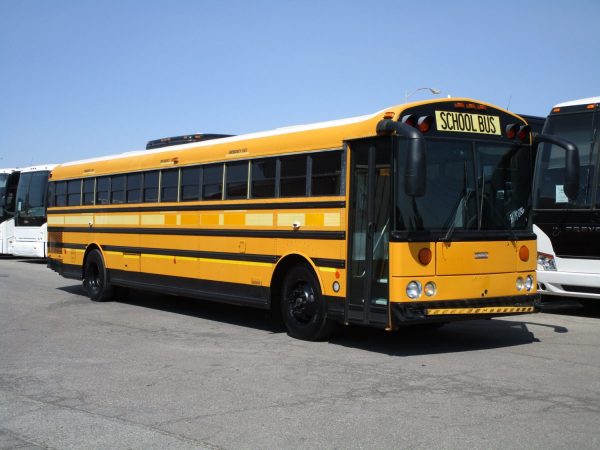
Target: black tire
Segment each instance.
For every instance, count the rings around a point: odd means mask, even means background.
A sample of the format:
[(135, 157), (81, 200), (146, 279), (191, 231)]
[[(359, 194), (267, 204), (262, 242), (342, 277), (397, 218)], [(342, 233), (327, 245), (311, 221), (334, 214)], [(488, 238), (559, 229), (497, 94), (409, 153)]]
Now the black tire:
[(296, 265), (290, 269), (285, 278), (283, 284), (280, 302), (283, 321), (288, 331), (289, 335), (295, 338), (312, 341), (326, 339), (333, 334), (336, 324), (327, 319), (326, 308), (318, 281), (311, 268), (305, 265)]
[(111, 300), (114, 296), (114, 289), (108, 279), (108, 276), (104, 260), (101, 253), (98, 249), (93, 249), (87, 256), (84, 269), (83, 285), (86, 292), (92, 301), (103, 302)]

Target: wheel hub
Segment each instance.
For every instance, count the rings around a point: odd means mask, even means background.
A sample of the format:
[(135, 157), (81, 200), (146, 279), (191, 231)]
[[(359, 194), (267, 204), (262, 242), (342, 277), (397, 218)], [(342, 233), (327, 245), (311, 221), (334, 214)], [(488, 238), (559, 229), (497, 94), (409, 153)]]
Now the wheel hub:
[(289, 297), (290, 311), (293, 317), (300, 322), (305, 323), (309, 322), (316, 315), (315, 296), (313, 291), (309, 285), (305, 283), (298, 283), (293, 290)]

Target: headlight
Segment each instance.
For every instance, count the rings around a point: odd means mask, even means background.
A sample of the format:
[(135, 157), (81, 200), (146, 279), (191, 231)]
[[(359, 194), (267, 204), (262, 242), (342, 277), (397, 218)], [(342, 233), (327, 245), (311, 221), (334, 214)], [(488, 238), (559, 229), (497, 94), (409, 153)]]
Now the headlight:
[(436, 285), (434, 282), (428, 282), (424, 287), (424, 291), (426, 296), (430, 297), (435, 295), (437, 290)]
[(554, 256), (546, 253), (538, 252), (537, 260), (537, 264), (542, 267), (543, 270), (548, 271), (556, 271), (556, 265)]
[(530, 275), (526, 277), (525, 282), (525, 288), (528, 292), (529, 291), (532, 289), (534, 281), (532, 276)]
[(406, 291), (407, 296), (411, 299), (415, 299), (419, 297), (421, 295), (422, 291), (422, 286), (420, 282), (418, 281), (412, 281), (407, 284)]
[(519, 277), (518, 277), (516, 281), (516, 289), (519, 291), (523, 290), (524, 284), (523, 278)]

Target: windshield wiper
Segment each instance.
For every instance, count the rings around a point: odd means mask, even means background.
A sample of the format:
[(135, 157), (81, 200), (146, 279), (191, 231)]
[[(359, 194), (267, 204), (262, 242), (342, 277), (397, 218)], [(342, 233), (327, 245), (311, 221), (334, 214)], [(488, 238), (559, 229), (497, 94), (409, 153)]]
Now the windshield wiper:
[(465, 160), (464, 164), (463, 181), (463, 189), (462, 194), (457, 203), (454, 211), (445, 223), (444, 227), (449, 226), (448, 230), (445, 236), (440, 240), (444, 242), (448, 242), (452, 236), (456, 227), (456, 218), (458, 213), (462, 208), (466, 208), (470, 197), (473, 191), (467, 188), (467, 164)]
[(464, 193), (459, 200), (455, 210), (449, 219), (450, 219), (450, 223), (448, 220), (445, 225), (450, 225), (446, 234), (441, 240), (443, 242), (449, 242), (456, 228), (456, 219), (458, 212), (467, 208), (469, 199), (474, 191), (473, 189), (465, 189)]

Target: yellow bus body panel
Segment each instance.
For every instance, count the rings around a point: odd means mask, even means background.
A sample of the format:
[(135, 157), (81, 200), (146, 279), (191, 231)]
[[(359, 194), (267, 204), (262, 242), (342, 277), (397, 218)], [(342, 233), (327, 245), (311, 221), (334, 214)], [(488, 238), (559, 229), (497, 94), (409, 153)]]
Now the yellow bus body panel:
[[(431, 280), (437, 287), (436, 295), (429, 297), (422, 295), (417, 301), (455, 300), (466, 299), (482, 299), (490, 297), (512, 296), (536, 293), (535, 271), (536, 267), (535, 252), (536, 245), (535, 241), (492, 241), (437, 243), (400, 243), (394, 242), (390, 244), (390, 302), (415, 302), (406, 296), (406, 285), (411, 281), (419, 281), (423, 286)], [(516, 281), (520, 276), (523, 280), (528, 276), (532, 276), (534, 280), (533, 287), (529, 293), (516, 290)], [(418, 261), (418, 253), (421, 248), (433, 249), (431, 262), (425, 266)], [(520, 260), (519, 251), (522, 246), (528, 247), (529, 259), (525, 262)], [(485, 260), (482, 254), (488, 255)]]

